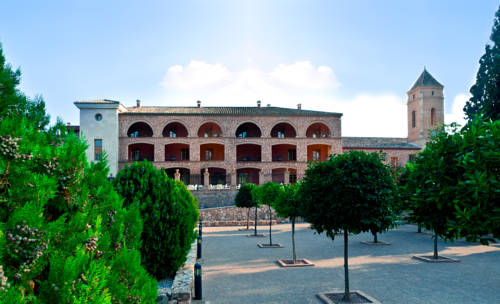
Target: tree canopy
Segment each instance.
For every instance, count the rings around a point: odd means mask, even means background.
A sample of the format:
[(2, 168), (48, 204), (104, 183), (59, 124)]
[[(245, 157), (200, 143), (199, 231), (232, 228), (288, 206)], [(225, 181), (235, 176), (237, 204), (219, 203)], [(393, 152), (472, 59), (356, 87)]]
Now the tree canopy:
[(239, 190), (235, 198), (235, 205), (240, 208), (247, 208), (258, 207), (258, 201), (252, 197), (252, 190), (257, 186), (251, 183), (247, 183), (243, 185), (242, 185)]
[(486, 45), (484, 54), (479, 61), (480, 65), (477, 74), (475, 84), (471, 87), (470, 92), (472, 96), (466, 104), (464, 108), (465, 113), (469, 120), (476, 115), (482, 115), (485, 119), (500, 120), (500, 6), (495, 15), (494, 24), (490, 38), (492, 45)]

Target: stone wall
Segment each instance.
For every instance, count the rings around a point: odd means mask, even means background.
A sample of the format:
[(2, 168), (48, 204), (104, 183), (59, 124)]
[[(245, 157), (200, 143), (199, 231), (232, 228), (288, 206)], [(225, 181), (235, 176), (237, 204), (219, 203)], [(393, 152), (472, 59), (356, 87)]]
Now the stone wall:
[[(247, 208), (229, 207), (225, 207), (201, 209), (199, 210), (200, 214), (200, 221), (202, 221), (203, 226), (244, 226), (247, 222)], [(269, 210), (267, 206), (265, 206), (258, 209), (258, 225), (262, 225), (269, 224)], [(273, 223), (280, 223), (285, 221), (285, 219), (276, 217), (274, 210), (272, 209)], [(255, 208), (250, 208), (250, 225), (251, 227), (254, 223)]]
[(194, 196), (198, 198), (198, 205), (199, 209), (211, 208), (218, 207), (233, 206), (235, 205), (234, 200), (238, 190), (230, 189), (224, 190), (196, 190), (191, 192)]

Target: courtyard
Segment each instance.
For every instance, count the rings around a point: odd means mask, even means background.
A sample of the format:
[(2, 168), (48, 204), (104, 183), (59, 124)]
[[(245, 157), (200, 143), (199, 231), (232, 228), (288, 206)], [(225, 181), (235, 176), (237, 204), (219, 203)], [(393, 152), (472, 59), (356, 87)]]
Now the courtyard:
[[(279, 259), (290, 259), (292, 254), (290, 224), (273, 225), (272, 241), (282, 244), (285, 248), (273, 249), (260, 249), (257, 244), (269, 242), (266, 226), (259, 226), (259, 232), (267, 235), (263, 238), (252, 238), (245, 236), (253, 231), (239, 231), (239, 227), (203, 227), (203, 254), (201, 263), (203, 267), (203, 303), (209, 304), (234, 303), (323, 303), (314, 295), (344, 288), (343, 247), (343, 238), (339, 235), (333, 242), (323, 234), (319, 235), (309, 228), (309, 224), (297, 224), (296, 231), (297, 258), (305, 258), (314, 263), (315, 267), (282, 268), (275, 262)], [(372, 240), (372, 235), (368, 233), (349, 236), (349, 256), (350, 286), (351, 290), (359, 290), (383, 303), (500, 303), (499, 287), (500, 283), (500, 244), (485, 246), (478, 243), (468, 243), (464, 241), (446, 242), (438, 240), (439, 255), (460, 259), (459, 263), (426, 263), (410, 258), (414, 255), (431, 254), (433, 246), (432, 236), (429, 232), (417, 233), (416, 225), (403, 225), (379, 236), (380, 241), (388, 242), (393, 245), (366, 245), (359, 242)]]

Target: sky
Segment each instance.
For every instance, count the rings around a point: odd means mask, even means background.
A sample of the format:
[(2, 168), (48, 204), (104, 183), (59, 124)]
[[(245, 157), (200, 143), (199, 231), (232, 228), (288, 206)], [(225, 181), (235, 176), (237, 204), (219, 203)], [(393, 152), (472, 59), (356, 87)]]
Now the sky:
[(139, 98), (144, 106), (195, 106), (198, 99), (204, 106), (255, 106), (258, 99), (265, 105), (295, 108), (300, 103), (303, 109), (342, 112), (342, 136), (407, 137), (406, 93), (425, 67), (445, 88), (445, 123), (463, 122), (463, 106), (469, 97), (470, 86), (474, 83), (479, 61), (489, 40), (498, 0), (465, 1), (458, 0), (382, 1), (357, 0), (305, 1), (286, 0), (280, 1), (206, 1), (126, 1), (72, 1), (0, 0), (0, 39), (7, 61), (22, 72), (21, 89), (29, 96), (43, 96), (53, 123), (57, 117), (73, 124), (79, 124), (79, 113), (73, 102), (79, 100), (112, 99), (133, 107)]

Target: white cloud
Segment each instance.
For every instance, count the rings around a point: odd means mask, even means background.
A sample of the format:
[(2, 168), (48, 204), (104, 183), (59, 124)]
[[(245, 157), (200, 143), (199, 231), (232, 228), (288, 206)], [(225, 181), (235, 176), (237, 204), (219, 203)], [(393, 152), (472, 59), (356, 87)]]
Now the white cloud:
[(311, 90), (325, 89), (340, 86), (331, 68), (326, 66), (320, 66), (316, 68), (308, 61), (304, 61), (302, 62), (297, 62), (293, 64), (281, 64), (274, 68), (270, 75), (274, 79), (286, 85), (290, 85), (298, 88), (313, 89)]
[(164, 86), (187, 90), (207, 87), (221, 82), (225, 79), (230, 79), (231, 74), (227, 68), (221, 64), (209, 64), (202, 61), (197, 61), (193, 60), (185, 67), (178, 65), (173, 66), (169, 68), (163, 82)]
[(470, 94), (462, 93), (463, 94), (459, 94), (454, 98), (452, 106), (451, 113), (445, 114), (445, 123), (448, 124), (455, 122), (461, 125), (461, 126), (465, 125), (465, 114), (463, 110), (467, 100), (469, 100), (470, 96)]
[(303, 109), (337, 112), (343, 113), (342, 122), (342, 135), (347, 136), (407, 137), (407, 115), (405, 99), (397, 94), (360, 94), (350, 99), (344, 99), (338, 98), (335, 90), (339, 85), (332, 69), (326, 66), (315, 66), (307, 61), (290, 64), (280, 64), (269, 71), (251, 67), (235, 71), (231, 71), (222, 64), (211, 64), (199, 61), (192, 61), (186, 67), (174, 66), (169, 68), (162, 84), (166, 90), (166, 105), (175, 106), (196, 105), (196, 100), (201, 100), (203, 106), (255, 106), (257, 100), (261, 100), (263, 106), (269, 105), (294, 108), (300, 102)]

